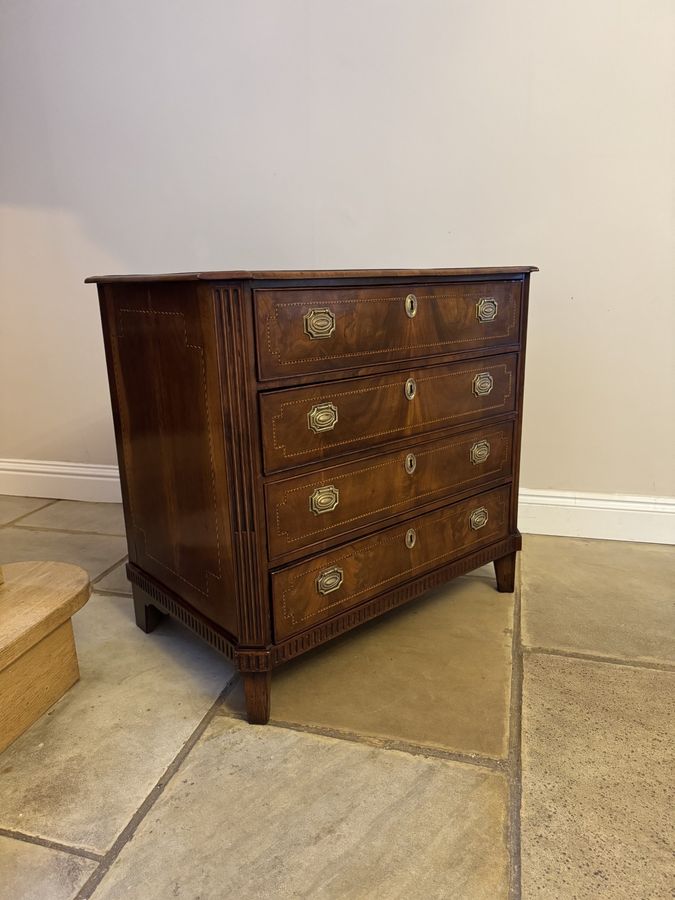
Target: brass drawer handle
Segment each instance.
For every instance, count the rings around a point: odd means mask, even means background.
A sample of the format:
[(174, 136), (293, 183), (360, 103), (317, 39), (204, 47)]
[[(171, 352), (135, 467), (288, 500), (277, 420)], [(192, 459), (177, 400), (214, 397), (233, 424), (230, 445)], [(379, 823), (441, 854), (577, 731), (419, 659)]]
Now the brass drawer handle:
[(406, 313), (409, 318), (413, 318), (417, 314), (418, 303), (417, 299), (415, 295), (411, 293), (406, 296), (405, 301), (405, 309)]
[(338, 506), (339, 500), (339, 490), (332, 485), (328, 485), (315, 489), (310, 498), (309, 503), (310, 510), (314, 515), (318, 515), (332, 511)]
[(494, 321), (496, 318), (498, 310), (498, 303), (496, 299), (492, 297), (483, 297), (485, 298), (480, 298), (476, 304), (476, 317), (479, 322), (485, 323)]
[(415, 378), (411, 377), (406, 380), (404, 388), (405, 395), (408, 400), (411, 400), (415, 397), (417, 388)]
[(408, 549), (412, 549), (416, 543), (416, 532), (414, 528), (411, 528), (407, 530), (405, 537), (405, 544)]
[(494, 382), (493, 378), (489, 372), (485, 372), (475, 375), (472, 384), (473, 393), (477, 396), (485, 396), (491, 393), (494, 386)]
[(318, 575), (316, 579), (316, 589), (320, 594), (325, 595), (338, 590), (342, 585), (344, 577), (344, 572), (342, 568), (335, 566), (325, 570)]
[(416, 458), (415, 454), (411, 452), (406, 455), (404, 462), (405, 471), (410, 475), (414, 473), (416, 468)]
[(338, 409), (333, 403), (325, 403), (314, 405), (308, 413), (308, 428), (314, 432), (319, 433), (332, 430), (335, 426), (338, 420)]
[(333, 334), (335, 330), (335, 317), (331, 310), (327, 308), (312, 308), (304, 315), (304, 332), (313, 340), (330, 338)]
[(473, 444), (470, 449), (470, 457), (471, 463), (475, 465), (480, 464), (486, 461), (490, 455), (491, 449), (489, 441), (485, 440), (480, 440)]
[(478, 530), (486, 525), (488, 521), (488, 510), (484, 507), (480, 507), (473, 511), (470, 516), (470, 524), (472, 529)]

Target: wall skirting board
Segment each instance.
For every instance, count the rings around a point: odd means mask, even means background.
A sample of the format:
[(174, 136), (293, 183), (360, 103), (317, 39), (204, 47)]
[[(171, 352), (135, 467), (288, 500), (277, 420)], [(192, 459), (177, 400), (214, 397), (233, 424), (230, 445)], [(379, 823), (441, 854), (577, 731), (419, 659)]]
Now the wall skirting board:
[[(519, 500), (519, 528), (524, 533), (530, 533), (670, 544), (675, 544), (675, 498), (626, 495), (565, 492), (548, 490), (533, 490), (522, 488)], [(0, 494), (104, 502), (119, 502), (121, 498), (118, 466), (12, 459), (0, 460)]]
[(100, 465), (53, 461), (45, 461), (21, 459), (0, 459), (0, 494), (19, 496), (37, 497), (106, 502), (121, 502), (119, 471), (117, 465)]
[(675, 544), (675, 497), (661, 497), (614, 494), (581, 493), (546, 490), (532, 490), (521, 488), (519, 495), (519, 530), (524, 533), (558, 535), (668, 544)]

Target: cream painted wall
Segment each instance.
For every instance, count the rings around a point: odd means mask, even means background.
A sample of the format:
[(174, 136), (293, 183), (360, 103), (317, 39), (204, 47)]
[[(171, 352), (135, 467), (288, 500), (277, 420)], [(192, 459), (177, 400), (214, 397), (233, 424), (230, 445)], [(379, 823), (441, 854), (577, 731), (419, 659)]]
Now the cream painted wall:
[(533, 280), (522, 483), (528, 488), (675, 496), (673, 180), (675, 153), (673, 44), (675, 7), (671, 0), (575, 0), (557, 4), (522, 0), (360, 0), (353, 2), (246, 0), (5, 0), (0, 9), (1, 172), (0, 177), (0, 457), (112, 463), (115, 457), (95, 290), (81, 284), (88, 273), (235, 268), (537, 264), (542, 270)]

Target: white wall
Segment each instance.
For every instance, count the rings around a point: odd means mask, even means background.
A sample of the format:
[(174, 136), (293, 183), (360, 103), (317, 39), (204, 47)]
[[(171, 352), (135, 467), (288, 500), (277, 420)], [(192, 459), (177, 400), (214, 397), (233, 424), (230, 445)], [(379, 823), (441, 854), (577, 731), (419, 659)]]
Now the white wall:
[(572, 0), (563, 4), (518, 0), (357, 0), (227, 0), (5, 0), (0, 9), (0, 90), (2, 101), (0, 252), (1, 342), (0, 365), (0, 457), (114, 463), (115, 456), (95, 290), (80, 283), (88, 273), (219, 268), (537, 264), (542, 271), (533, 277), (522, 482), (527, 488), (675, 496), (673, 173), (675, 154), (673, 43), (675, 7), (671, 0)]

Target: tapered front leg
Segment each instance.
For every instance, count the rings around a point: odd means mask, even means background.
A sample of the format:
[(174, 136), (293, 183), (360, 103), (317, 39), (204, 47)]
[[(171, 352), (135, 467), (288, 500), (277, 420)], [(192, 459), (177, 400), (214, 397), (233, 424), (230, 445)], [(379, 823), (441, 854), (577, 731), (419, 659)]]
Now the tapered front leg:
[(515, 585), (516, 551), (493, 561), (496, 575), (497, 589), (500, 592), (513, 592)]
[(139, 589), (134, 586), (132, 587), (134, 604), (135, 620), (137, 625), (143, 632), (148, 633), (152, 632), (166, 615), (148, 601), (147, 596)]
[(242, 673), (246, 705), (247, 717), (250, 724), (267, 724), (270, 713), (271, 679), (271, 671), (263, 672), (248, 672)]

